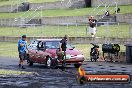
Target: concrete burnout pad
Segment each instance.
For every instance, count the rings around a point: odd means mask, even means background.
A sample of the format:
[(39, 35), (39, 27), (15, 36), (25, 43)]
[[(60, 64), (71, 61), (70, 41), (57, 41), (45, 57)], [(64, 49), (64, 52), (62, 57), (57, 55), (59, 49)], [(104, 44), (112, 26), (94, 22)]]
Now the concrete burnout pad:
[(19, 59), (20, 58), (14, 58), (16, 57), (12, 58), (14, 57), (4, 57), (0, 56), (0, 65), (18, 65)]
[(86, 64), (86, 62), (81, 66), (85, 69), (86, 73), (96, 73), (94, 74), (99, 73), (121, 73), (128, 74), (132, 75), (132, 64), (128, 64), (130, 65), (126, 64), (117, 63), (105, 62), (87, 62)]

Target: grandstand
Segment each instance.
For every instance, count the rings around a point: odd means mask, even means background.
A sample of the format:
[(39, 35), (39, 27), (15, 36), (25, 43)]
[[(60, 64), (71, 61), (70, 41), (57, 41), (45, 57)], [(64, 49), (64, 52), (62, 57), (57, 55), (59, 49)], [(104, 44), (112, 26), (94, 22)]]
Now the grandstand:
[[(36, 29), (41, 29), (48, 30), (44, 28), (53, 28), (58, 29), (58, 34), (51, 36), (60, 36), (59, 34), (59, 30), (60, 32), (62, 28), (66, 30), (70, 30), (72, 29), (70, 28), (75, 29), (71, 31), (76, 31), (74, 30), (79, 29), (83, 30), (83, 34), (77, 36), (90, 36), (85, 32), (87, 32), (86, 29), (88, 26), (87, 21), (88, 23), (88, 16), (92, 15), (96, 16), (95, 17), (98, 21), (98, 29), (106, 31), (106, 29), (111, 30), (109, 29), (113, 30), (117, 29), (122, 35), (122, 31), (119, 30), (120, 27), (121, 29), (121, 25), (124, 25), (125, 28), (127, 28), (127, 30), (131, 30), (131, 26), (128, 26), (131, 24), (132, 14), (132, 1), (130, 0), (125, 0), (127, 1), (121, 0), (112, 0), (114, 1), (108, 0), (47, 0), (38, 0), (36, 3), (36, 0), (4, 0), (1, 1), (0, 10), (0, 25), (1, 27), (6, 27), (7, 28), (2, 28), (1, 29), (0, 31), (6, 30), (7, 29), (11, 29), (9, 28), (10, 26), (12, 30), (18, 29), (20, 29), (15, 27), (26, 28), (27, 35), (31, 33), (27, 30), (29, 30), (33, 28)], [(104, 16), (105, 11), (107, 11), (108, 9), (110, 13), (112, 15), (108, 17)], [(121, 9), (120, 13), (118, 13), (116, 12), (117, 8), (119, 8)], [(12, 31), (11, 36), (15, 36), (13, 32), (15, 32), (16, 31)], [(98, 36), (101, 37), (106, 37), (105, 34), (103, 36), (99, 34)], [(114, 25), (118, 26), (116, 28), (112, 26), (109, 25)], [(46, 35), (42, 33), (41, 31), (41, 35)], [(71, 34), (71, 35), (76, 36), (78, 35)], [(111, 37), (115, 37), (113, 36), (108, 36)], [(121, 37), (123, 36), (119, 36), (117, 37)], [(69, 27), (72, 26), (74, 27)], [(30, 27), (32, 28), (27, 28)], [(25, 5), (25, 9), (24, 7)]]

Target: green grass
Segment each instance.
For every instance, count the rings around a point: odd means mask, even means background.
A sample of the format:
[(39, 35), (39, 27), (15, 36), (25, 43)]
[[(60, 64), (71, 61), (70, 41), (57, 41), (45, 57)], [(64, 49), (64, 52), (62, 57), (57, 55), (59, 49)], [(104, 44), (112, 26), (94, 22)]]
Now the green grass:
[(49, 2), (61, 1), (59, 0), (2, 0), (4, 1), (0, 0), (0, 6), (10, 5), (21, 4), (23, 2), (38, 3)]
[[(89, 37), (91, 36), (88, 31), (88, 34), (86, 34), (86, 26), (46, 26), (46, 25), (42, 27), (34, 27), (36, 28), (32, 27), (25, 28), (13, 27), (1, 27), (0, 30), (0, 36), (20, 36), (24, 34), (26, 34), (28, 36), (39, 36), (54, 37), (62, 37), (66, 34), (70, 36), (71, 37), (84, 37), (89, 36)], [(96, 36), (99, 37), (110, 37), (121, 38), (125, 38), (129, 37), (129, 34), (128, 25), (120, 24), (121, 25), (117, 25), (103, 26), (97, 27), (97, 32)], [(130, 37), (132, 37), (132, 29), (130, 29), (131, 33), (130, 32)]]
[(11, 57), (18, 57), (17, 47), (17, 43), (5, 42), (0, 42), (0, 56)]
[[(50, 17), (65, 16), (81, 16), (88, 15), (93, 14), (91, 15), (96, 15), (97, 12), (105, 8), (103, 7), (98, 8), (96, 11), (93, 12), (94, 8), (88, 8), (74, 9), (64, 9), (50, 10), (43, 10), (42, 12), (42, 16)], [(41, 11), (34, 12), (32, 11), (28, 11), (30, 12), (26, 12), (12, 13), (7, 13), (9, 14), (5, 13), (0, 13), (0, 18), (18, 18), (23, 17), (24, 18), (29, 17), (27, 18), (36, 17), (41, 17)], [(132, 5), (127, 5), (129, 6), (119, 6), (121, 10), (120, 14), (121, 13), (123, 14), (126, 13), (132, 13)], [(113, 10), (109, 13), (113, 14), (115, 10)], [(100, 14), (104, 14), (104, 12), (102, 11), (100, 12), (98, 13)], [(108, 8), (111, 9), (115, 7), (113, 7)], [(27, 14), (24, 14), (25, 13)]]
[[(118, 37), (121, 38), (125, 38), (129, 37), (129, 32), (128, 25), (125, 25), (121, 24), (119, 25), (115, 25), (107, 26), (103, 26), (97, 27), (97, 36), (102, 37), (116, 37), (114, 38)], [(130, 29), (131, 33), (130, 32), (130, 37), (132, 37), (132, 29)]]
[(88, 44), (76, 44), (75, 47), (82, 52), (85, 57), (85, 58), (89, 58), (90, 57), (89, 53), (90, 55), (90, 51), (92, 47), (92, 45)]
[[(0, 56), (13, 57), (18, 57), (17, 47), (17, 43), (5, 42), (0, 42)], [(90, 51), (93, 46), (89, 44), (75, 44), (74, 47), (75, 45), (76, 49), (80, 50), (84, 55), (85, 57), (85, 59), (89, 59), (89, 55)], [(125, 46), (124, 45), (120, 45), (121, 47), (121, 51), (125, 51)], [(102, 53), (101, 46), (103, 45), (99, 44), (100, 48), (100, 53)], [(30, 43), (29, 40), (28, 43)]]
[(49, 2), (53, 2), (60, 1), (62, 0), (27, 0), (28, 2), (32, 3), (36, 3)]
[[(0, 36), (19, 36), (23, 34), (27, 34), (27, 36), (48, 36), (46, 37), (54, 36), (58, 37), (61, 36), (65, 36), (63, 35), (68, 34), (70, 36), (85, 36), (86, 33), (85, 32), (86, 28), (84, 26), (80, 26), (76, 27), (75, 26), (71, 26), (67, 28), (67, 26), (43, 26), (45, 27), (40, 27), (32, 28), (34, 27), (25, 28), (21, 28), (17, 27), (19, 28), (13, 28), (9, 27), (5, 28), (7, 27), (0, 28)], [(5, 32), (5, 30), (7, 31), (9, 32)], [(79, 31), (76, 31), (77, 30)], [(6, 33), (3, 33), (4, 32)]]
[(0, 75), (24, 75), (24, 74), (28, 75), (32, 74), (32, 72), (20, 71), (10, 70), (0, 69)]

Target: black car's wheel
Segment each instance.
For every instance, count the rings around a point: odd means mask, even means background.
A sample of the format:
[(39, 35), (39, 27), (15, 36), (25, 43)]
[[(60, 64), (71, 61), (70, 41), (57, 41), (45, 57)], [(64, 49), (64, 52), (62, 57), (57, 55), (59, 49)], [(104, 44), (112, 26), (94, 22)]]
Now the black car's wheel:
[(94, 63), (94, 59), (92, 55), (90, 59), (92, 63), (93, 61)]
[(98, 57), (94, 58), (94, 61), (97, 62), (97, 58)]
[(75, 69), (76, 68), (78, 68), (82, 65), (80, 64), (74, 64)]
[(52, 64), (52, 58), (49, 56), (47, 56), (46, 64), (47, 68), (51, 68)]
[(98, 58), (98, 56), (94, 55), (96, 56), (91, 56), (91, 60), (90, 58), (91, 62), (96, 62)]
[(92, 57), (91, 59), (90, 59), (92, 63), (93, 61)]

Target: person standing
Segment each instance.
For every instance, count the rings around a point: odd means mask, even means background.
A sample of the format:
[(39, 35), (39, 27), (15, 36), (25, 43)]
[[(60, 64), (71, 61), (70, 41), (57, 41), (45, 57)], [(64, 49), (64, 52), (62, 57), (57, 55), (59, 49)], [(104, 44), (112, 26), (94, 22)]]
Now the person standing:
[(18, 49), (20, 61), (19, 62), (19, 67), (23, 69), (25, 69), (24, 65), (25, 59), (26, 61), (27, 53), (26, 55), (27, 51), (27, 46), (26, 35), (21, 36), (23, 37), (18, 41)]
[(64, 52), (64, 59), (62, 61), (62, 70), (66, 69), (65, 68), (66, 60), (66, 52), (67, 44), (68, 36), (66, 34), (64, 37), (60, 42), (60, 51)]
[(110, 16), (110, 15), (109, 11), (106, 11), (105, 14), (105, 16)]
[(89, 19), (89, 31), (92, 37), (95, 37), (96, 31), (96, 24), (97, 20), (93, 18), (95, 17), (93, 16), (92, 15)]

